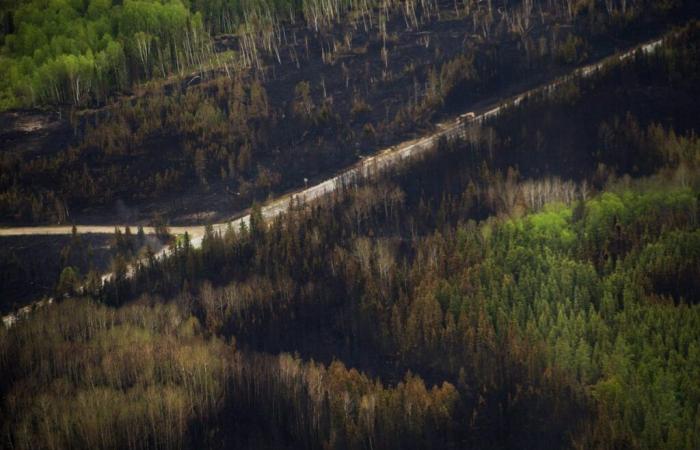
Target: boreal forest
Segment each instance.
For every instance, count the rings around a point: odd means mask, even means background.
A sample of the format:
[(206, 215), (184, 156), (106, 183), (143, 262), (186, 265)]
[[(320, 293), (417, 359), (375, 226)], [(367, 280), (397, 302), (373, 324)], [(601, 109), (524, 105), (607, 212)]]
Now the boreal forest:
[(523, 449), (700, 450), (700, 3), (685, 0), (5, 0), (0, 9), (0, 449), (275, 449), (298, 450)]

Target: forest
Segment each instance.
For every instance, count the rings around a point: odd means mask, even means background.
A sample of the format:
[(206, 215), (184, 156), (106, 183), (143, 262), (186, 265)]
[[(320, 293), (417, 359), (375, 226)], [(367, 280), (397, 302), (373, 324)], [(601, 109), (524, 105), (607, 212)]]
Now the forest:
[(700, 445), (700, 139), (697, 134), (700, 24), (692, 22), (669, 35), (658, 50), (613, 63), (591, 78), (574, 78), (553, 95), (535, 96), (484, 122), (467, 124), (463, 139), (443, 140), (430, 151), (367, 179), (349, 179), (343, 189), (311, 204), (292, 203), (286, 213), (266, 221), (257, 202), (252, 205), (249, 225), (219, 233), (210, 227), (198, 249), (185, 234), (164, 259), (147, 253), (130, 275), (124, 260), (138, 251), (140, 236), (115, 235), (112, 249), (123, 261), (113, 266), (114, 278), (102, 285), (83, 277), (85, 263), (69, 249), (85, 248), (74, 236), (61, 269), (69, 273), (56, 287), (57, 304), (37, 310), (10, 328), (0, 327), (0, 447), (13, 449), (36, 448), (505, 449), (697, 449)]
[[(4, 12), (4, 32), (0, 37), (0, 110), (0, 123), (29, 115), (23, 108), (34, 108), (30, 119), (46, 125), (0, 132), (3, 151), (0, 157), (0, 221), (4, 224), (64, 224), (84, 220), (122, 219), (123, 209), (133, 210), (143, 222), (162, 214), (174, 223), (190, 223), (202, 214), (222, 219), (267, 198), (303, 186), (303, 179), (315, 180), (358, 161), (359, 157), (429, 131), (437, 120), (506, 97), (516, 90), (546, 81), (543, 74), (556, 74), (653, 37), (698, 15), (696, 1), (604, 1), (448, 2), (407, 0), (399, 2), (312, 1), (292, 2), (220, 2), (140, 1), (51, 2), (40, 0), (18, 4)], [(44, 6), (57, 14), (42, 14)]]

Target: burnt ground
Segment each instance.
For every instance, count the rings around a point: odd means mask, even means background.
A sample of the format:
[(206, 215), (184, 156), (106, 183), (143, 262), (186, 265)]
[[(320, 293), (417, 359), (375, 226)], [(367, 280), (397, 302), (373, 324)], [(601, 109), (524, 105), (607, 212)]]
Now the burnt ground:
[[(38, 235), (34, 236), (0, 237), (0, 312), (7, 313), (43, 296), (50, 296), (57, 283), (62, 267), (61, 250), (70, 244), (72, 236)], [(94, 269), (102, 272), (107, 270), (111, 261), (110, 243), (111, 235), (100, 235), (86, 234), (81, 236), (86, 252), (90, 252), (90, 261)]]
[[(5, 314), (40, 298), (53, 296), (62, 270), (67, 266), (75, 267), (83, 278), (91, 269), (101, 274), (109, 271), (117, 251), (113, 235), (85, 233), (75, 237), (68, 235), (43, 235), (0, 237), (0, 313)], [(153, 236), (145, 236), (145, 243), (156, 253), (163, 245)], [(133, 249), (138, 252), (138, 236), (132, 235)]]
[(73, 138), (73, 132), (66, 117), (59, 110), (55, 111), (32, 109), (14, 110), (0, 113), (0, 154), (18, 153), (28, 159), (42, 155), (50, 154), (70, 143)]
[[(71, 205), (68, 221), (78, 223), (146, 222), (158, 214), (167, 217), (171, 225), (219, 221), (248, 207), (251, 202), (303, 186), (305, 177), (312, 184), (357, 161), (360, 156), (427, 132), (435, 120), (483, 106), (542, 83), (570, 70), (574, 64), (558, 62), (551, 52), (526, 60), (521, 38), (495, 30), (488, 39), (475, 35), (470, 19), (450, 18), (452, 3), (444, 3), (442, 20), (428, 20), (417, 30), (407, 30), (403, 17), (394, 14), (388, 24), (388, 65), (384, 66), (381, 56), (382, 45), (376, 32), (341, 24), (318, 34), (300, 26), (287, 28), (284, 42), (280, 49), (281, 63), (268, 54), (264, 70), (255, 75), (263, 79), (273, 114), (265, 147), (253, 149), (256, 163), (280, 175), (280, 181), (269, 189), (253, 191), (237, 197), (238, 183), (224, 182), (214, 176), (207, 187), (200, 185), (192, 170), (192, 161), (180, 157), (181, 144), (176, 137), (166, 135), (154, 136), (132, 160), (120, 162), (128, 171), (156, 171), (170, 166), (182, 169), (185, 175), (172, 190), (155, 196), (141, 195), (136, 187), (125, 186), (113, 202), (100, 205)], [(15, 111), (0, 114), (0, 147), (3, 153), (21, 154), (24, 160), (51, 154), (79, 141), (83, 128), (96, 116), (109, 117), (108, 107), (79, 115), (75, 126), (70, 126), (69, 112)], [(462, 54), (473, 54), (477, 77), (456, 87), (446, 101), (435, 110), (425, 112), (408, 123), (397, 125), (394, 120), (396, 113), (424, 95), (429, 71), (432, 67), (439, 73), (442, 64)], [(669, 27), (667, 23), (644, 21), (637, 25), (598, 34), (587, 39), (586, 57), (581, 60), (582, 64), (656, 36)], [(333, 118), (324, 123), (305, 127), (291, 117), (294, 88), (300, 81), (309, 81), (315, 104), (332, 103)], [(557, 41), (573, 30), (557, 30), (549, 23), (531, 28), (528, 36), (534, 42), (558, 34)], [(324, 63), (320, 55), (349, 35), (350, 46), (336, 53), (333, 63)], [(360, 96), (372, 108), (360, 115), (351, 114), (352, 99)], [(187, 83), (186, 89), (216, 90), (215, 81)], [(235, 39), (221, 38), (218, 47), (222, 50), (236, 45)], [(375, 129), (373, 136), (364, 132), (369, 124)], [(172, 81), (163, 91), (178, 89)], [(0, 218), (0, 222), (11, 223), (7, 218)], [(134, 93), (127, 93), (131, 102)], [(89, 167), (97, 172), (101, 167)]]

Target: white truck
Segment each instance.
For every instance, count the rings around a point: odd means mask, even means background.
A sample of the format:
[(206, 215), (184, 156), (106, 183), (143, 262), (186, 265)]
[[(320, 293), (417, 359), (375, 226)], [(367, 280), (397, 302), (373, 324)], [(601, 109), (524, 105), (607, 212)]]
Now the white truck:
[(475, 112), (470, 111), (459, 116), (459, 120), (464, 123), (469, 122), (475, 119), (476, 115)]

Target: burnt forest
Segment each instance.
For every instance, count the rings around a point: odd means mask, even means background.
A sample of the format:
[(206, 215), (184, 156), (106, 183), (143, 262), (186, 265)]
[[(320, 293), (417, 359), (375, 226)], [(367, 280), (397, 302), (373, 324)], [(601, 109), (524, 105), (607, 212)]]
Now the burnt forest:
[(700, 2), (685, 0), (3, 0), (0, 9), (0, 449), (104, 449), (457, 450), (574, 449), (627, 450), (700, 449)]

